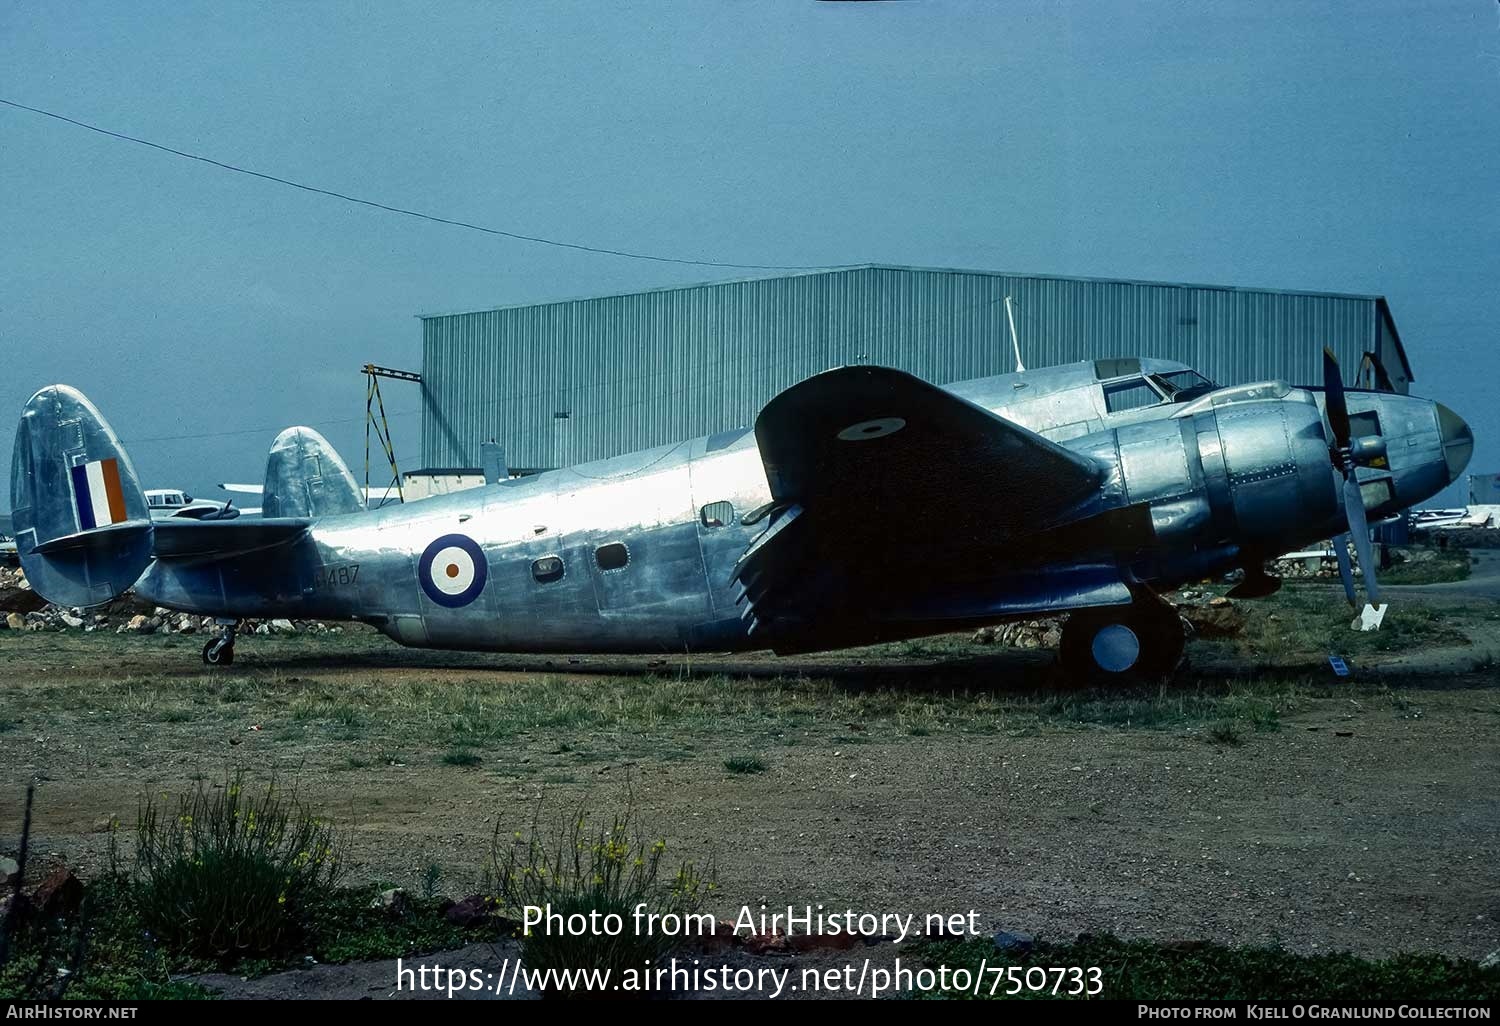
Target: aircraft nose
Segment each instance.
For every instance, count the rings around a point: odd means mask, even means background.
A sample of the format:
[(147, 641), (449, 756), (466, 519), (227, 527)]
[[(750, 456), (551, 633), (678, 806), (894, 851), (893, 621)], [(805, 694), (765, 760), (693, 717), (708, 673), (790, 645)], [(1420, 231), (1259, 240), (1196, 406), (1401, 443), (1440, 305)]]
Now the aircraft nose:
[(1435, 403), (1437, 417), (1443, 451), (1447, 466), (1448, 482), (1452, 483), (1457, 480), (1469, 463), (1472, 456), (1474, 441), (1472, 430), (1466, 422), (1449, 408), (1441, 403)]

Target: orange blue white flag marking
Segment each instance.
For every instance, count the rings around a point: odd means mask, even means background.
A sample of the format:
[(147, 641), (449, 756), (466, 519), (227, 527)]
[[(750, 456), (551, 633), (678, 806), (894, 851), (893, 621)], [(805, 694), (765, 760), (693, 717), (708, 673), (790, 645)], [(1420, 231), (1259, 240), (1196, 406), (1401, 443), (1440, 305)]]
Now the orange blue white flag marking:
[(117, 460), (113, 457), (73, 466), (71, 472), (75, 504), (81, 531), (123, 522), (127, 519), (124, 497)]

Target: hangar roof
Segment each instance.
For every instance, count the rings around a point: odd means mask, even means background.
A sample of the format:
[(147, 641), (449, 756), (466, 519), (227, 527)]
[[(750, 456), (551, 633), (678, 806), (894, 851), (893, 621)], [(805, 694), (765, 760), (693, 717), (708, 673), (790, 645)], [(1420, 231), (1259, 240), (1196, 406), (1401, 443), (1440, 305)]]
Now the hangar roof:
[(473, 309), (418, 314), (419, 320), (464, 314), (545, 306), (623, 296), (653, 294), (791, 278), (798, 278), (861, 270), (909, 271), (927, 273), (975, 275), (1069, 282), (1180, 288), (1238, 293), (1296, 295), (1362, 300), (1385, 303), (1384, 295), (1327, 291), (1234, 286), (1138, 279), (1079, 276), (1003, 271), (999, 270), (878, 263), (866, 263), (834, 266), (813, 270), (750, 276), (567, 297)]
[(543, 307), (618, 297), (684, 291), (697, 289), (864, 270), (910, 271), (923, 273), (972, 275), (1066, 282), (1175, 288), (1229, 293), (1318, 297), (1366, 301), (1375, 304), (1378, 315), (1388, 327), (1408, 381), (1414, 381), (1415, 377), (1385, 296), (1378, 294), (1236, 286), (1123, 278), (1112, 278), (1012, 272), (995, 270), (867, 262), (809, 270), (751, 276), (568, 297), (467, 310), (417, 314), (419, 319), (426, 320), (468, 314)]

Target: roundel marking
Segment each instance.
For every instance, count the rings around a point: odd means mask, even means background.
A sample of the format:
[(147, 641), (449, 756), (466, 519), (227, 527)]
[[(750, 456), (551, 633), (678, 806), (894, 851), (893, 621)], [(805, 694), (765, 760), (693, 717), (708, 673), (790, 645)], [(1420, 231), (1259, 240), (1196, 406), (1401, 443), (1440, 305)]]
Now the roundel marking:
[(484, 553), (478, 544), (463, 534), (450, 534), (438, 538), (427, 546), (418, 562), (418, 577), (422, 590), (434, 603), (451, 608), (462, 607), (474, 601), (483, 590), (487, 577), (487, 565)]
[(860, 441), (883, 437), (893, 434), (906, 426), (906, 420), (898, 417), (887, 417), (863, 421), (849, 426), (838, 432), (837, 438), (846, 441)]

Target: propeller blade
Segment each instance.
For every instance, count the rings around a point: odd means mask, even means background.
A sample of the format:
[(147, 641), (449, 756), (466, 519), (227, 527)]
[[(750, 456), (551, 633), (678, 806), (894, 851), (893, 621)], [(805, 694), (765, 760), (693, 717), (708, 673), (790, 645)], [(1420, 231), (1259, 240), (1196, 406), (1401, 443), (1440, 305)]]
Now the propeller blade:
[(1365, 512), (1358, 482), (1351, 467), (1349, 476), (1345, 479), (1344, 492), (1345, 510), (1364, 580), (1364, 584), (1369, 603), (1373, 605), (1379, 605), (1379, 593), (1373, 554)]
[(1348, 546), (1350, 539), (1349, 534), (1345, 533), (1334, 537), (1332, 541), (1340, 575), (1348, 602), (1352, 608), (1357, 608), (1357, 601)]
[(1349, 446), (1351, 434), (1351, 426), (1340, 368), (1336, 357), (1330, 349), (1325, 347), (1323, 367), (1326, 410), (1329, 422), (1334, 434), (1335, 445), (1342, 450)]

